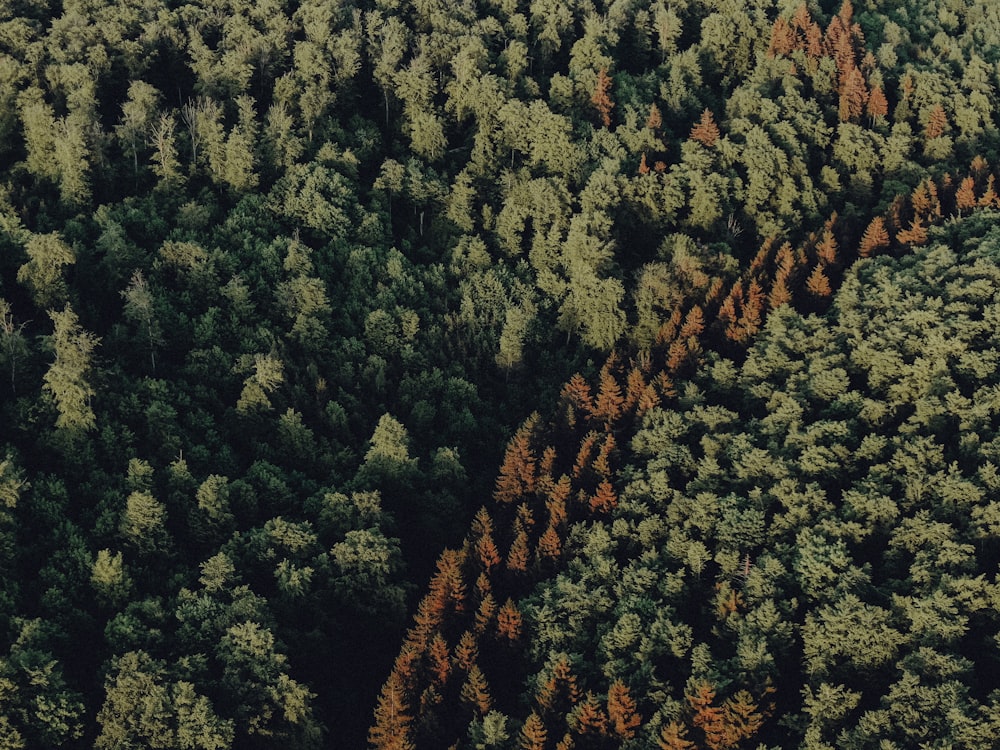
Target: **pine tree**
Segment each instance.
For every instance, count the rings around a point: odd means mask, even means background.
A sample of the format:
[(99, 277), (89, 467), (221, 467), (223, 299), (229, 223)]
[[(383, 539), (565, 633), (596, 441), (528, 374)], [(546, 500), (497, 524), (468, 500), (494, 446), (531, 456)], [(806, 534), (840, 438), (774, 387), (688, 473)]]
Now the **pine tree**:
[(537, 554), (540, 560), (543, 558), (551, 560), (558, 559), (562, 551), (562, 543), (558, 532), (555, 526), (549, 524), (545, 531), (539, 539), (538, 543)]
[(660, 110), (654, 102), (650, 107), (646, 123), (647, 128), (654, 131), (660, 129), (662, 125), (662, 116)]
[(590, 468), (592, 462), (594, 450), (599, 436), (596, 431), (590, 431), (584, 437), (582, 441), (575, 460), (573, 470), (573, 478), (578, 479)]
[(888, 247), (889, 243), (889, 237), (888, 232), (885, 227), (885, 223), (883, 217), (875, 217), (870, 223), (864, 233), (859, 248), (859, 253), (860, 257), (865, 258), (870, 256), (880, 249)]
[(612, 373), (609, 362), (601, 369), (599, 389), (594, 410), (594, 418), (603, 422), (606, 427), (610, 427), (621, 415), (624, 402), (619, 383)]
[[(487, 592), (481, 600), (475, 615), (475, 631), (477, 635), (481, 635), (487, 632), (489, 626), (497, 612), (497, 606), (494, 598), (492, 594)], [(481, 576), (484, 580), (488, 581), (485, 576)]]
[(914, 217), (909, 226), (906, 230), (900, 230), (897, 234), (896, 239), (899, 243), (914, 246), (923, 245), (927, 240), (927, 230), (924, 226), (920, 217)]
[(688, 702), (693, 711), (692, 723), (704, 733), (706, 747), (710, 750), (720, 750), (727, 747), (727, 730), (724, 719), (724, 713), (722, 708), (714, 705), (715, 691), (709, 683), (702, 681), (696, 685), (694, 691), (687, 696)]
[(690, 135), (690, 139), (694, 140), (710, 148), (715, 145), (720, 136), (720, 131), (714, 120), (712, 112), (707, 108), (703, 111), (699, 123), (692, 128)]
[(925, 137), (929, 140), (943, 136), (948, 127), (948, 120), (944, 108), (939, 102), (930, 110), (925, 127)]
[(427, 652), (430, 672), (435, 683), (439, 685), (445, 684), (451, 672), (451, 663), (450, 652), (447, 643), (441, 633), (435, 633)]
[(509, 598), (505, 602), (501, 607), (497, 616), (497, 632), (500, 637), (511, 641), (515, 641), (520, 638), (522, 630), (522, 615), (513, 600)]
[(844, 83), (840, 90), (839, 105), (839, 118), (841, 122), (858, 122), (864, 113), (869, 96), (863, 75), (859, 69), (852, 66), (844, 77)]
[(592, 414), (594, 406), (592, 393), (589, 385), (579, 373), (575, 373), (564, 387), (561, 394), (561, 398), (571, 406), (577, 414), (582, 415), (584, 419), (588, 419)]
[(970, 174), (962, 180), (955, 194), (956, 206), (960, 212), (965, 212), (970, 211), (976, 207), (977, 203), (977, 199), (975, 193), (975, 180)]
[(606, 69), (602, 69), (598, 73), (594, 91), (591, 97), (591, 103), (598, 112), (602, 124), (605, 128), (610, 127), (611, 122), (610, 115), (615, 105), (610, 96), (612, 80), (608, 75)]
[(728, 738), (727, 747), (734, 747), (744, 740), (753, 737), (763, 725), (765, 717), (759, 710), (749, 691), (741, 690), (723, 703), (724, 721), (727, 728)]
[(591, 498), (589, 502), (590, 508), (594, 513), (605, 513), (610, 511), (617, 507), (618, 501), (617, 495), (611, 485), (607, 480), (602, 480), (598, 486), (596, 493)]
[(543, 722), (536, 712), (531, 712), (521, 729), (518, 739), (518, 747), (522, 750), (545, 750), (547, 738), (547, 732)]
[(677, 722), (673, 721), (662, 727), (658, 741), (658, 747), (662, 750), (695, 750), (696, 746), (695, 743), (686, 739), (687, 730), (685, 726)]
[(573, 717), (577, 733), (581, 735), (597, 735), (601, 736), (607, 734), (608, 728), (608, 716), (601, 707), (596, 697), (592, 692), (588, 692), (573, 711)]
[(414, 750), (411, 732), (412, 718), (409, 713), (409, 706), (405, 697), (405, 691), (397, 674), (393, 672), (382, 689), (375, 712), (375, 722), (369, 732), (368, 741), (373, 750)]
[(998, 203), (998, 198), (995, 187), (995, 176), (991, 173), (987, 178), (987, 184), (983, 194), (979, 199), (978, 204), (981, 207), (993, 207)]
[(829, 297), (832, 293), (830, 283), (823, 268), (822, 264), (817, 264), (807, 281), (806, 286), (810, 293), (817, 297), (824, 298)]
[(455, 665), (464, 671), (468, 672), (476, 661), (479, 655), (478, 646), (475, 637), (471, 631), (465, 630), (460, 637), (459, 641), (454, 650)]
[(873, 86), (870, 92), (866, 106), (866, 112), (872, 125), (879, 123), (888, 115), (888, 102), (882, 90), (879, 86)]
[(636, 710), (636, 703), (625, 684), (619, 679), (616, 679), (609, 688), (607, 700), (607, 711), (611, 726), (615, 733), (623, 739), (632, 739), (635, 735), (635, 731), (641, 724), (642, 719)]
[(62, 429), (86, 431), (96, 426), (96, 417), (91, 405), (91, 400), (97, 393), (90, 381), (93, 351), (101, 340), (83, 329), (75, 312), (67, 303), (62, 312), (48, 311), (55, 327), (50, 343), (56, 357), (43, 377), (43, 390), (52, 397), (57, 410), (56, 427)]
[(769, 57), (789, 55), (792, 51), (796, 49), (797, 43), (795, 34), (791, 26), (783, 16), (779, 16), (773, 25), (769, 48), (767, 53)]
[(469, 670), (467, 678), (461, 689), (460, 696), (461, 700), (474, 708), (480, 716), (485, 716), (491, 709), (492, 701), (486, 679), (478, 665), (473, 664)]
[(521, 523), (515, 523), (515, 535), (508, 553), (506, 561), (506, 566), (509, 571), (516, 573), (522, 573), (526, 572), (530, 556), (530, 551), (527, 531)]
[(511, 503), (535, 491), (536, 475), (536, 461), (532, 446), (531, 434), (538, 416), (534, 414), (522, 425), (508, 444), (496, 483), (494, 498), (498, 503)]

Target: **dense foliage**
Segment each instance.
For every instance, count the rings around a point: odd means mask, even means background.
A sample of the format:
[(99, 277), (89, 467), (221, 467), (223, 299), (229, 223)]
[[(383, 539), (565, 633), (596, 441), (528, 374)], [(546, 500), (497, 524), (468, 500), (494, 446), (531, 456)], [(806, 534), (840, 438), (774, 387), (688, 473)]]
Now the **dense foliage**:
[(994, 691), (997, 545), (994, 390), (998, 237), (993, 235), (1000, 16), (991, 2), (797, 2), (770, 0), (199, 1), (40, 0), (0, 6), (0, 747), (196, 748), (319, 747), (609, 747), (872, 746), (949, 740), (956, 747), (988, 746), (1000, 716)]

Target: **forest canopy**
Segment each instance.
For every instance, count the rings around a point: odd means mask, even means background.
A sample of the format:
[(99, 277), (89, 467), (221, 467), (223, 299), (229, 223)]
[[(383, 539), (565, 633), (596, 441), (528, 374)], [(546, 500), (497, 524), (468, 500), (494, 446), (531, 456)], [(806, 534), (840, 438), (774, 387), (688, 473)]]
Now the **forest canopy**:
[(43, 0), (0, 8), (0, 748), (518, 748), (990, 747), (999, 721), (997, 667), (996, 364), (999, 15), (992, 2), (709, 0), (420, 0), (197, 0), (190, 2)]

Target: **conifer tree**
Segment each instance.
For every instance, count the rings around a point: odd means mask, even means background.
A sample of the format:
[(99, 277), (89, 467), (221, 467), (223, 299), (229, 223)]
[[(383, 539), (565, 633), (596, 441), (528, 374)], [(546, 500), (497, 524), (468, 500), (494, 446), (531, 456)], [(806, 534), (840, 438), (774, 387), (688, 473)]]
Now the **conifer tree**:
[(411, 725), (413, 720), (403, 684), (397, 673), (393, 672), (381, 690), (375, 712), (375, 722), (369, 733), (368, 740), (372, 750), (416, 750), (413, 742)]
[(521, 523), (515, 522), (515, 534), (506, 559), (506, 566), (509, 571), (516, 573), (523, 573), (527, 571), (527, 567), (530, 557), (530, 551), (527, 531)]
[(498, 503), (511, 503), (535, 491), (536, 477), (536, 459), (532, 446), (531, 433), (538, 416), (533, 416), (522, 425), (508, 444), (496, 483), (494, 498)]
[(695, 743), (687, 739), (687, 728), (682, 724), (675, 721), (671, 721), (662, 727), (658, 739), (658, 747), (662, 750), (695, 750), (696, 746)]
[(511, 641), (515, 641), (519, 639), (521, 635), (523, 622), (521, 613), (515, 604), (512, 599), (508, 598), (499, 610), (497, 617), (497, 632), (500, 637)]
[(975, 180), (970, 174), (962, 180), (955, 194), (956, 206), (960, 212), (968, 212), (975, 208), (977, 204), (977, 199), (975, 193)]
[(97, 393), (90, 381), (92, 370), (92, 354), (99, 341), (97, 337), (83, 329), (75, 312), (67, 303), (62, 312), (50, 311), (49, 315), (55, 325), (50, 344), (56, 357), (43, 377), (43, 388), (52, 398), (57, 409), (56, 428), (86, 431), (96, 426), (96, 417), (91, 405), (91, 400)]
[(616, 734), (623, 739), (632, 739), (635, 735), (635, 730), (641, 725), (642, 719), (636, 709), (636, 702), (632, 697), (628, 688), (620, 678), (613, 682), (609, 688), (607, 699), (607, 713), (610, 721), (611, 727)]
[(880, 249), (888, 247), (889, 243), (889, 237), (888, 232), (885, 227), (885, 223), (883, 217), (875, 217), (869, 224), (864, 233), (859, 248), (859, 255), (863, 258), (869, 257)]
[(602, 124), (605, 128), (610, 127), (611, 122), (610, 115), (615, 105), (610, 96), (610, 92), (612, 80), (608, 75), (606, 69), (602, 69), (598, 73), (594, 91), (591, 97), (591, 103), (598, 112)]
[(948, 118), (942, 105), (938, 103), (929, 112), (925, 126), (924, 134), (927, 139), (933, 139), (943, 136), (948, 127)]
[(824, 298), (829, 297), (832, 293), (830, 283), (824, 270), (822, 264), (817, 264), (814, 268), (807, 281), (806, 286), (809, 292), (817, 297)]
[(712, 112), (706, 108), (702, 113), (699, 123), (694, 126), (691, 131), (690, 138), (700, 143), (709, 148), (713, 147), (720, 137), (720, 131), (714, 120)]
[(538, 542), (537, 554), (539, 559), (546, 558), (544, 559), (554, 560), (560, 557), (562, 550), (562, 542), (558, 531), (554, 525), (549, 524), (545, 531), (539, 539)]
[(451, 672), (451, 656), (447, 643), (441, 633), (437, 632), (434, 636), (428, 649), (428, 660), (432, 678), (437, 685), (444, 685), (448, 678)]
[(460, 697), (463, 701), (471, 706), (481, 716), (485, 716), (491, 709), (492, 701), (485, 677), (477, 664), (472, 664), (468, 672), (467, 678), (461, 689)]
[(873, 86), (869, 94), (866, 106), (866, 113), (870, 119), (872, 125), (880, 123), (888, 114), (888, 102), (880, 86)]
[(608, 362), (601, 370), (599, 389), (594, 408), (594, 418), (601, 421), (607, 428), (621, 416), (624, 401), (619, 383), (612, 373)]
[(522, 750), (545, 750), (548, 735), (544, 723), (537, 713), (531, 712), (523, 725), (518, 738), (518, 747)]

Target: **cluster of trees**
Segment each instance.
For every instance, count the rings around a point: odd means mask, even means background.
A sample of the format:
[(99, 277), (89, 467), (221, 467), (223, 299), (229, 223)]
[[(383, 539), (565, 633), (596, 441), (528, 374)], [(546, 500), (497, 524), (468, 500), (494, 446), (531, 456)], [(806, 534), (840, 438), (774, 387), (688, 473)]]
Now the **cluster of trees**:
[[(791, 734), (804, 742), (864, 747), (880, 735), (913, 745), (908, 712), (938, 711), (957, 747), (994, 722), (989, 680), (993, 548), (988, 445), (992, 239), (962, 245), (1000, 203), (995, 186), (999, 20), (989, 2), (780, 2), (765, 0), (427, 2), (199, 0), (183, 3), (9, 2), (0, 13), (0, 747), (128, 747), (404, 747), (745, 747)], [(856, 664), (860, 633), (877, 634), (883, 655)]]

